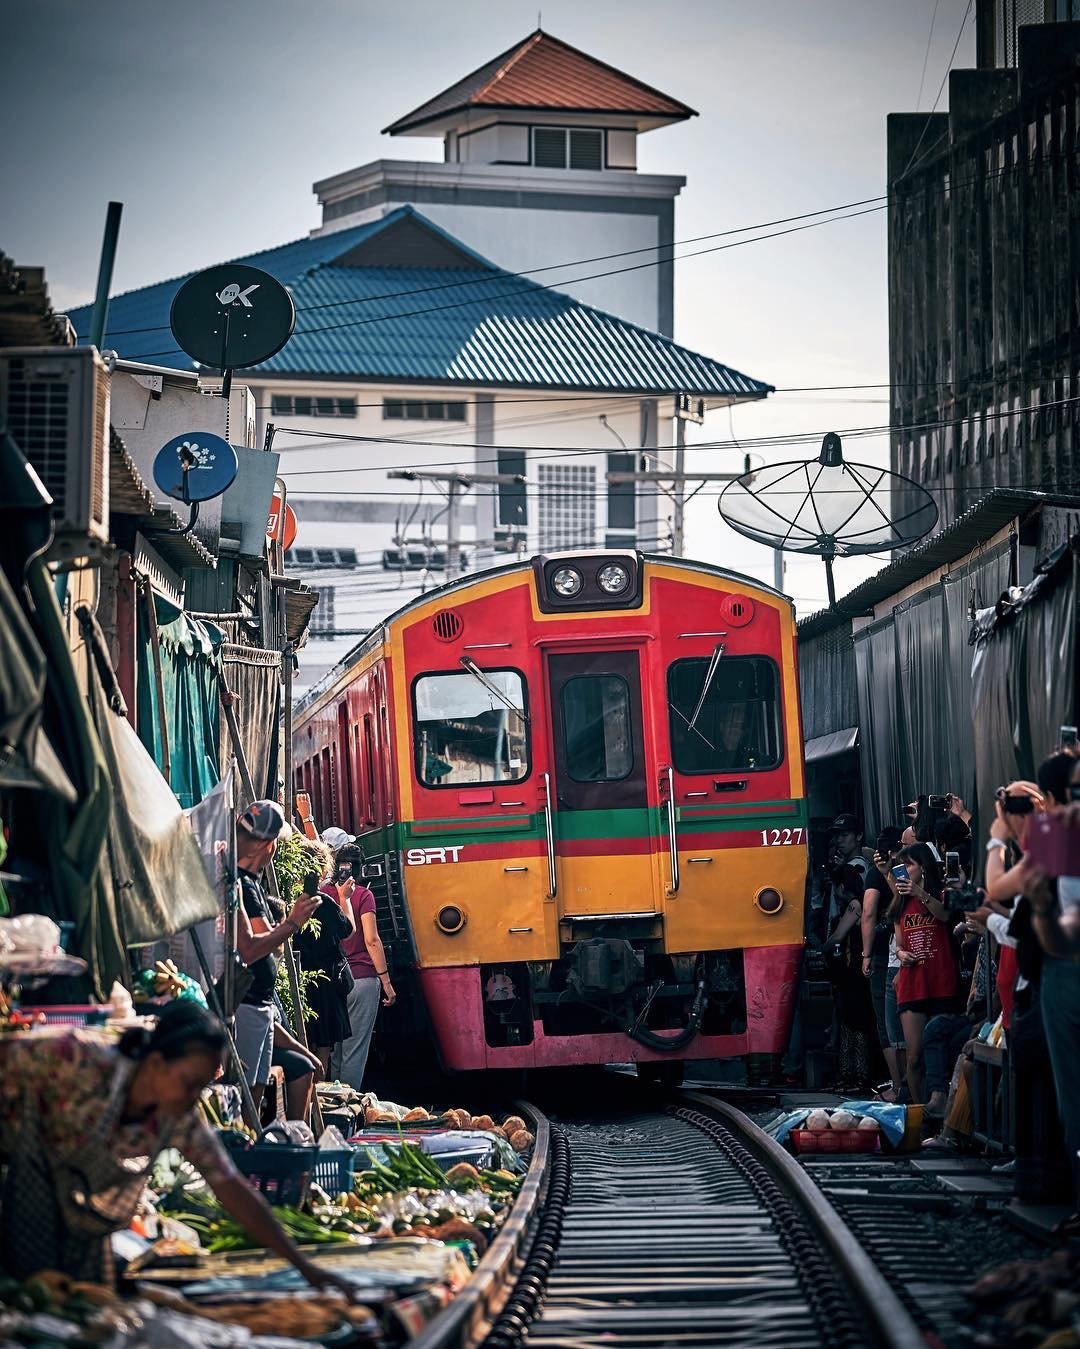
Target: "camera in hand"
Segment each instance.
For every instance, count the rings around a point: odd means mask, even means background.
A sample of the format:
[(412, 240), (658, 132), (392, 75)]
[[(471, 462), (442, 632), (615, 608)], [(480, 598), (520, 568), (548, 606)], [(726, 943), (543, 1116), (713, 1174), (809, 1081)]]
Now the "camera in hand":
[(984, 892), (972, 883), (968, 882), (962, 885), (946, 886), (943, 893), (942, 901), (949, 913), (956, 915), (969, 913), (979, 908), (984, 903)]
[(353, 875), (353, 868), (351, 862), (342, 862), (337, 867), (335, 879), (338, 884), (341, 884)]

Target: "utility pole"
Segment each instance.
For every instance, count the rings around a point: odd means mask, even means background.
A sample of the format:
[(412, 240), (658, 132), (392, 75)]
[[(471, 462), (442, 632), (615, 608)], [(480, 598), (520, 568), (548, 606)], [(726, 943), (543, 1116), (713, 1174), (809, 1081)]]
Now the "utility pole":
[(683, 554), (684, 538), (684, 515), (685, 501), (683, 488), (685, 481), (686, 418), (677, 414), (676, 419), (676, 443), (673, 507), (672, 554), (680, 558)]
[[(679, 557), (683, 555), (685, 507), (684, 487), (687, 479), (685, 474), (686, 422), (691, 420), (700, 425), (705, 421), (705, 400), (680, 393), (674, 399), (674, 413), (676, 428), (675, 472), (671, 479), (673, 504), (672, 554)], [(694, 475), (695, 481), (702, 475)], [(727, 480), (737, 475), (728, 475)]]
[[(682, 469), (628, 472), (614, 471), (607, 473), (606, 479), (609, 484), (633, 482), (653, 483), (669, 491), (675, 505), (673, 524), (673, 556), (682, 556), (683, 510), (685, 501), (692, 500), (708, 482), (728, 482), (735, 481), (751, 471), (749, 459), (747, 454), (742, 471), (725, 473), (687, 473)], [(685, 485), (691, 482), (698, 484), (692, 492), (684, 498)]]
[(526, 478), (521, 474), (430, 473), (407, 470), (397, 470), (387, 472), (387, 478), (418, 482), (431, 482), (443, 487), (448, 497), (447, 521), (446, 568), (447, 578), (451, 579), (458, 574), (459, 556), (459, 528), (458, 509), (461, 495), (476, 485), (525, 484)]

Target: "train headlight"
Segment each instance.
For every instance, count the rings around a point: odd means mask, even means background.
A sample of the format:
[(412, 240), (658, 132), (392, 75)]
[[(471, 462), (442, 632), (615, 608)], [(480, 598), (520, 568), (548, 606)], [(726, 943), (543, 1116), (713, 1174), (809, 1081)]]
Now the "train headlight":
[(583, 576), (575, 567), (565, 566), (555, 571), (551, 579), (552, 589), (560, 596), (564, 598), (572, 598), (579, 594), (583, 587)]
[(444, 934), (453, 935), (461, 931), (466, 924), (466, 915), (460, 908), (454, 905), (446, 905), (439, 909), (435, 918), (436, 925)]
[(780, 912), (784, 904), (784, 900), (780, 891), (771, 887), (767, 887), (758, 891), (754, 898), (754, 902), (761, 912), (770, 915)]
[(597, 575), (597, 583), (602, 591), (610, 595), (618, 595), (626, 591), (630, 583), (630, 574), (627, 568), (617, 563), (609, 563), (600, 569)]

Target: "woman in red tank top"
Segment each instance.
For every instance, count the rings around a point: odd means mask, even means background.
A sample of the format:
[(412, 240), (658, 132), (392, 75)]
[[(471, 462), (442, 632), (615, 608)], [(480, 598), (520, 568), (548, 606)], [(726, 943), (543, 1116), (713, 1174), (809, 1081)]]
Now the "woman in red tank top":
[(948, 912), (940, 900), (941, 880), (938, 859), (927, 845), (915, 842), (901, 853), (899, 865), (907, 871), (906, 880), (888, 877), (894, 898), (888, 914), (895, 925), (897, 954), (902, 964), (895, 981), (897, 1002), (907, 1050), (907, 1079), (913, 1102), (923, 1102), (926, 1093), (922, 1046), (924, 1025), (929, 1017), (953, 1011), (959, 991), (959, 977), (947, 922)]

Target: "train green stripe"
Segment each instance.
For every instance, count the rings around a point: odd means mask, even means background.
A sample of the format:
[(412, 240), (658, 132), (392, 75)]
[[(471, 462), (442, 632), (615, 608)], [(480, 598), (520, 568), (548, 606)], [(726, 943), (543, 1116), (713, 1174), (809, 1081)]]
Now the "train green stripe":
[[(401, 850), (409, 846), (469, 845), (498, 840), (509, 843), (543, 838), (543, 816), (539, 812), (533, 815), (463, 820), (448, 818), (402, 822), (359, 834), (361, 844), (369, 854)], [(730, 832), (751, 832), (770, 828), (808, 825), (806, 800), (791, 799), (760, 803), (743, 803), (729, 810), (714, 804), (677, 808), (679, 837)], [(668, 830), (666, 807), (560, 811), (554, 817), (557, 840), (578, 843), (608, 839), (665, 838)]]

